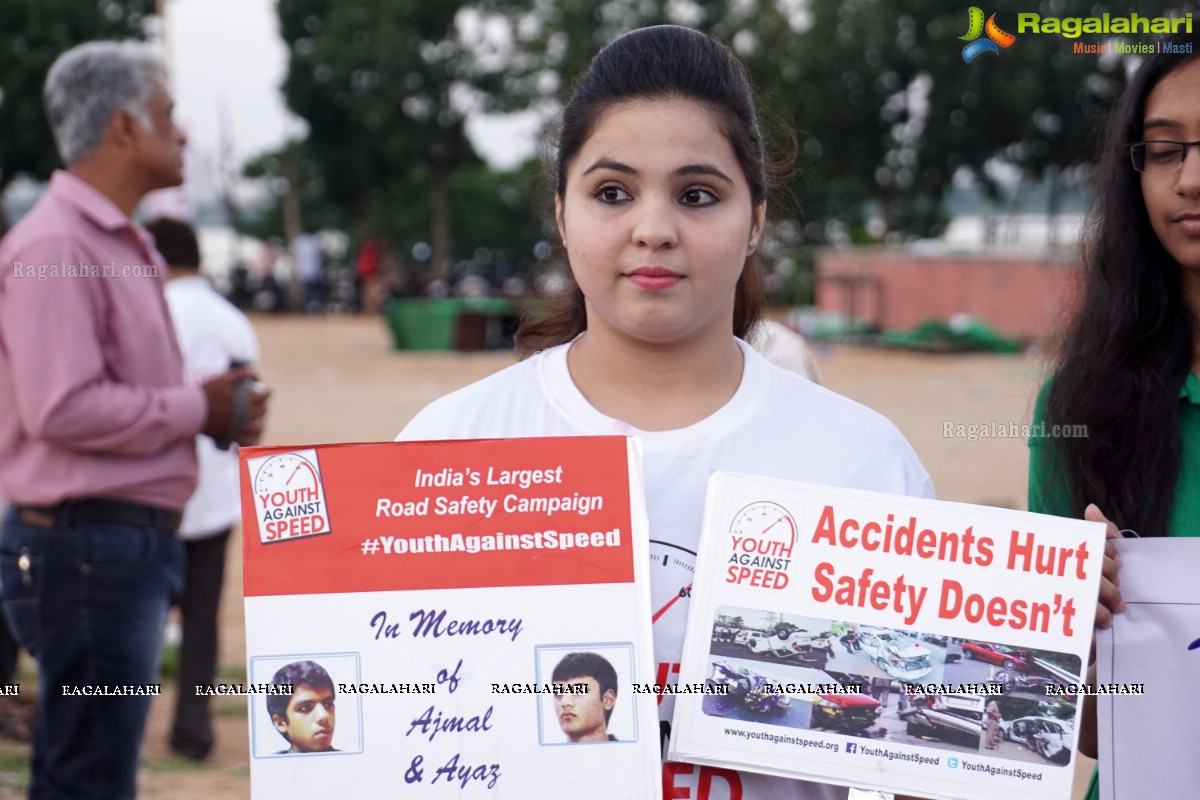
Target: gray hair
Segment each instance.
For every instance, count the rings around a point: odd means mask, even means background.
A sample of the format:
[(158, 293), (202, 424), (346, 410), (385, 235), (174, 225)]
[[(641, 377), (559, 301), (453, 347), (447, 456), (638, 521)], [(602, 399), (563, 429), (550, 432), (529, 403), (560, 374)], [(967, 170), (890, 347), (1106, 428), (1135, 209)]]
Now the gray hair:
[(151, 124), (145, 109), (146, 102), (153, 93), (158, 79), (165, 79), (165, 68), (152, 45), (134, 41), (95, 41), (78, 45), (59, 56), (49, 70), (43, 91), (43, 101), (51, 129), (61, 158), (67, 166), (92, 155), (99, 145), (112, 116), (119, 110), (127, 111), (148, 128)]

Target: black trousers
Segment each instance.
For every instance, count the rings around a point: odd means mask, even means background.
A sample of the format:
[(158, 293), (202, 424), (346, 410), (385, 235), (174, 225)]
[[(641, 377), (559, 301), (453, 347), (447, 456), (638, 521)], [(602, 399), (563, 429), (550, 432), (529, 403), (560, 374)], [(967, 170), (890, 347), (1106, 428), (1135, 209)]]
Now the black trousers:
[(226, 529), (213, 536), (194, 540), (185, 540), (186, 560), (185, 584), (179, 604), (182, 620), (182, 634), (178, 692), (170, 742), (171, 747), (182, 754), (199, 759), (205, 758), (211, 750), (214, 739), (208, 696), (196, 696), (196, 685), (206, 686), (215, 682), (218, 640), (218, 611), (225, 570), (225, 553), (231, 530)]

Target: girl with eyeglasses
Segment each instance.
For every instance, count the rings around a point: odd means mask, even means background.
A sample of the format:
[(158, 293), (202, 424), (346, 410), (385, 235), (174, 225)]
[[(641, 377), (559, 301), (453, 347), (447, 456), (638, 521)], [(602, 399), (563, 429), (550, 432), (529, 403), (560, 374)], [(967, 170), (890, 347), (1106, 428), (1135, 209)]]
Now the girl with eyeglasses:
[[(1187, 45), (1188, 54), (1152, 54), (1137, 69), (1109, 120), (1099, 166), (1090, 240), (1084, 258), (1084, 285), (1080, 305), (1062, 343), (1054, 375), (1039, 395), (1033, 421), (1084, 435), (1030, 439), (1029, 510), (1108, 522), (1109, 535), (1200, 536), (1200, 249), (1200, 50), (1192, 33), (1164, 40)], [(1111, 543), (1107, 549), (1096, 624), (1105, 629), (1123, 606), (1114, 578), (1118, 564)], [(1095, 758), (1097, 741), (1095, 705), (1086, 701), (1079, 750)], [(1087, 797), (1098, 798), (1095, 773)]]

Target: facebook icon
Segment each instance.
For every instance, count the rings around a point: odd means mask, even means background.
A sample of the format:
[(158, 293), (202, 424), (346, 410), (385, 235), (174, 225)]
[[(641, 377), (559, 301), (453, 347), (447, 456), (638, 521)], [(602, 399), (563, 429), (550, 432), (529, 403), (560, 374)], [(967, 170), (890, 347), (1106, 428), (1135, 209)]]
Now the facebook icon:
[(959, 765), (958, 759), (951, 757), (947, 759), (947, 766), (950, 768), (957, 768)]
[(846, 744), (846, 753), (851, 754), (856, 753), (857, 749), (857, 743), (851, 742)]

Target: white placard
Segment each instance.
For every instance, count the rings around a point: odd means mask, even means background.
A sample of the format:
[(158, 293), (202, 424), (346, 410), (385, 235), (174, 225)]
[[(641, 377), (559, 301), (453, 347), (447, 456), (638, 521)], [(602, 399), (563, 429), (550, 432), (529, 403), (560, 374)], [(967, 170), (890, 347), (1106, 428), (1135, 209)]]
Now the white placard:
[(865, 788), (941, 798), (1070, 798), (1079, 709), (1077, 693), (1090, 643), (1105, 531), (1100, 524), (1007, 510), (716, 472), (710, 482), (679, 684), (705, 688), (703, 694), (677, 696), (669, 758)]
[[(1196, 733), (1195, 679), (1200, 677), (1200, 584), (1195, 577), (1200, 560), (1200, 540), (1191, 537), (1118, 540), (1117, 545), (1122, 561), (1118, 579), (1127, 610), (1114, 616), (1112, 628), (1097, 633), (1097, 685), (1111, 685), (1119, 692), (1097, 697), (1100, 791), (1102, 800), (1118, 798), (1191, 798), (1200, 793), (1200, 738)], [(1144, 689), (1144, 694), (1120, 693), (1127, 686)]]

